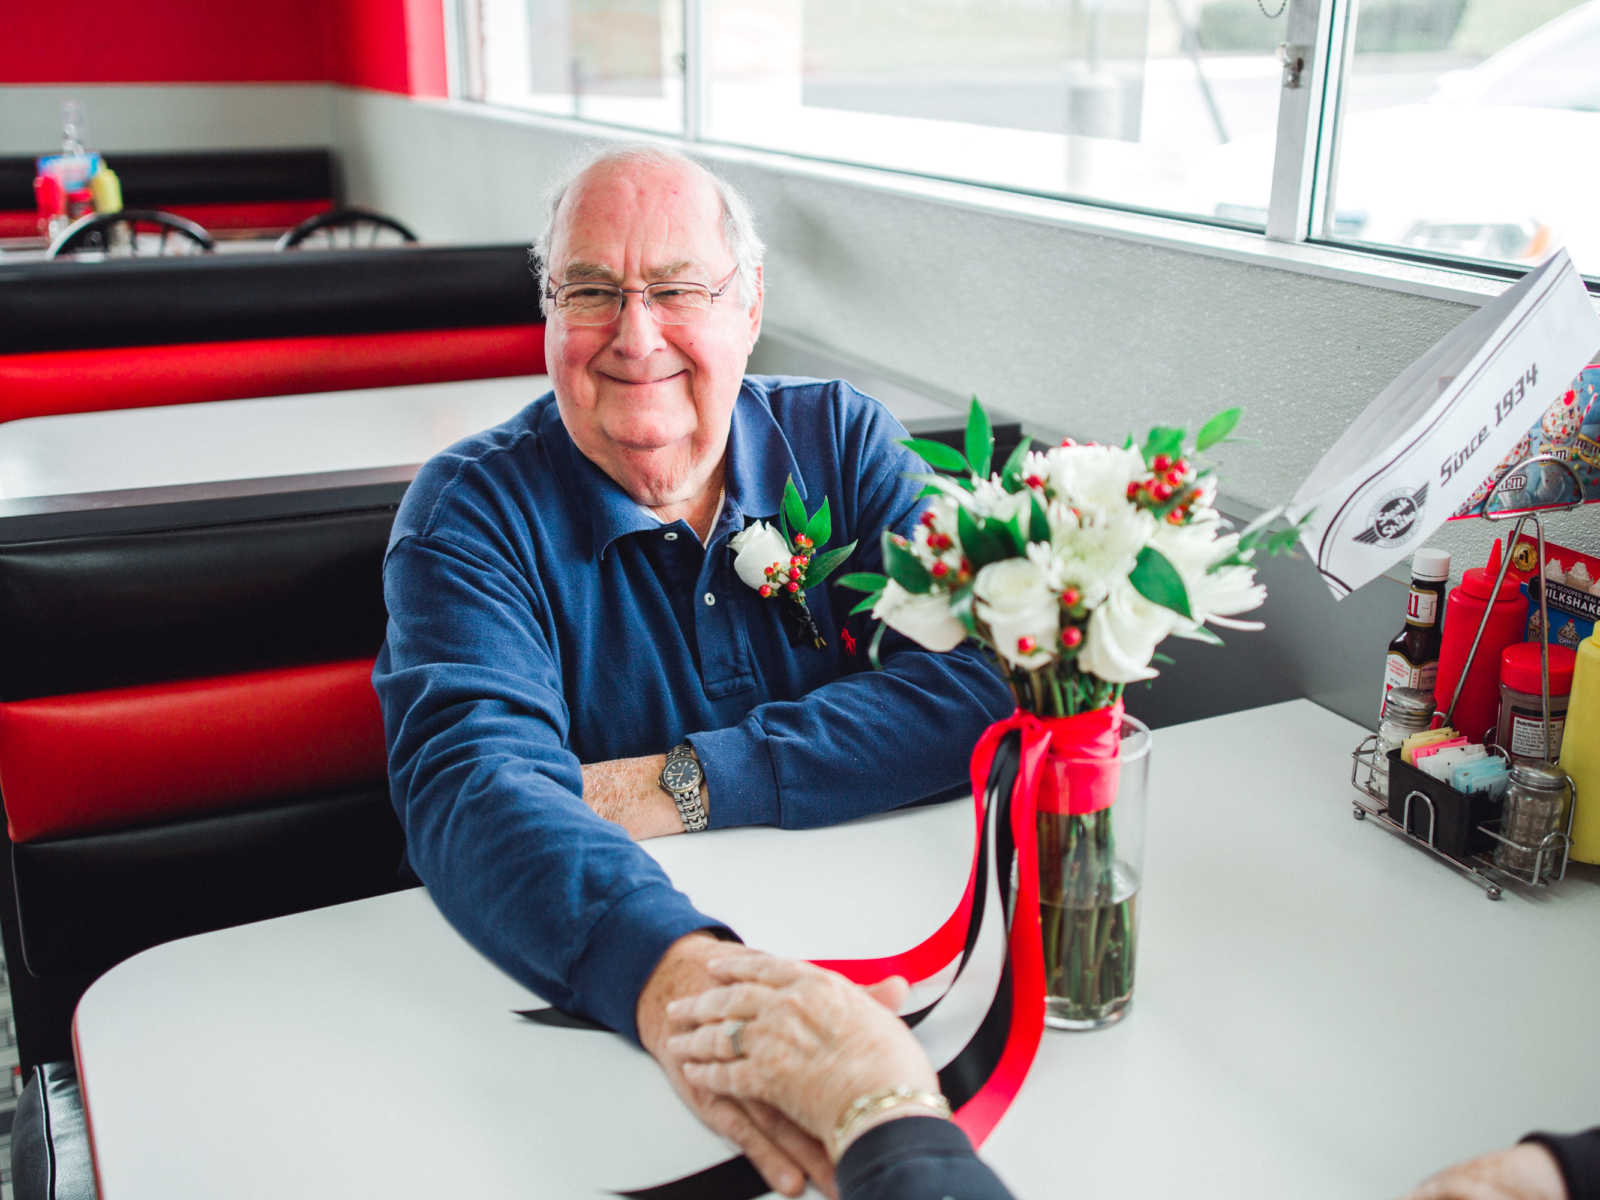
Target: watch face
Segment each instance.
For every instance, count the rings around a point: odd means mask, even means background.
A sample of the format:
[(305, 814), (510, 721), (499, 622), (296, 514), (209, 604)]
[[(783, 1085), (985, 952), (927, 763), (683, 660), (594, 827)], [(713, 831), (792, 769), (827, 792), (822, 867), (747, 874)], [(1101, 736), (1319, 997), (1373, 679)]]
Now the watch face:
[(661, 774), (661, 782), (670, 791), (687, 791), (697, 786), (702, 781), (702, 772), (698, 762), (691, 758), (679, 758), (668, 761)]

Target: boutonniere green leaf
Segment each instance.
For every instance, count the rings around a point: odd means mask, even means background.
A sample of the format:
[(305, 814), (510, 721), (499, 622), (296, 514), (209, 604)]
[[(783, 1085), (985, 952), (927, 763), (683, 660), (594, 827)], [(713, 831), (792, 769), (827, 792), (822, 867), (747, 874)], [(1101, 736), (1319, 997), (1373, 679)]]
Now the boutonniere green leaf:
[(798, 645), (808, 640), (817, 650), (827, 645), (807, 603), (806, 592), (822, 583), (856, 550), (856, 541), (824, 551), (820, 549), (832, 535), (831, 508), (825, 497), (815, 512), (809, 515), (792, 477), (787, 480), (776, 527), (766, 521), (756, 520), (730, 540), (736, 575), (764, 599), (779, 599), (792, 643)]

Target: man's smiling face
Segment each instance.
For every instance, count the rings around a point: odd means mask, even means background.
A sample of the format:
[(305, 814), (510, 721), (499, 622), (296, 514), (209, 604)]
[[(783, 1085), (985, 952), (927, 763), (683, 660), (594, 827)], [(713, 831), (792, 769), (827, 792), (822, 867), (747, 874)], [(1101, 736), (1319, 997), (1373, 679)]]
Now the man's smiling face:
[[(690, 325), (659, 324), (638, 295), (627, 295), (620, 316), (604, 326), (572, 326), (551, 312), (546, 325), (546, 355), (562, 420), (578, 448), (639, 502), (653, 508), (686, 503), (719, 484), (732, 409), (760, 326), (761, 298), (746, 307), (735, 279), (702, 320)], [(548, 275), (551, 289), (571, 282), (601, 281), (632, 289), (667, 281), (702, 283), (715, 290), (736, 264), (722, 236), (722, 205), (708, 178), (695, 167), (624, 160), (600, 165), (578, 179), (564, 197), (552, 237)]]

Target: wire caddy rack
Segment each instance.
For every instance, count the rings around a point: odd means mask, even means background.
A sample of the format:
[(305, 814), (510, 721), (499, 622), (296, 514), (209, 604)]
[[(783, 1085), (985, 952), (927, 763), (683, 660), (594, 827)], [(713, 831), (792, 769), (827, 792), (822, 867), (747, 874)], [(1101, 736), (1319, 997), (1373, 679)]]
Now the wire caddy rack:
[[(1500, 900), (1507, 886), (1534, 888), (1560, 881), (1565, 876), (1570, 850), (1572, 821), (1577, 802), (1576, 785), (1568, 777), (1564, 828), (1550, 832), (1535, 845), (1516, 841), (1504, 834), (1502, 817), (1473, 823), (1471, 841), (1488, 848), (1465, 853), (1441, 844), (1443, 823), (1436, 799), (1420, 788), (1398, 784), (1391, 763), (1388, 794), (1379, 791), (1377, 761), (1381, 751), (1377, 733), (1366, 736), (1352, 752), (1351, 784), (1359, 795), (1352, 802), (1354, 818), (1377, 825), (1440, 860), (1480, 886), (1489, 900)], [(1541, 632), (1549, 629), (1546, 589), (1543, 584), (1546, 561), (1544, 530), (1539, 513), (1573, 510), (1586, 502), (1582, 482), (1569, 463), (1555, 455), (1541, 454), (1524, 460), (1503, 474), (1485, 499), (1483, 519), (1493, 522), (1516, 520), (1491, 594), (1497, 595), (1525, 526), (1532, 523), (1537, 549), (1537, 586)], [(1505, 480), (1547, 464), (1564, 471), (1572, 481), (1576, 496), (1567, 502), (1530, 511), (1489, 511)], [(1449, 723), (1489, 620), (1487, 607), (1469, 649), (1450, 707), (1434, 715)], [(1548, 634), (1541, 650), (1541, 695), (1545, 747), (1551, 745)], [(1503, 846), (1514, 852), (1509, 857), (1527, 863), (1526, 870), (1495, 861), (1494, 849)], [(1466, 805), (1469, 799), (1443, 785), (1444, 793)], [(1489, 743), (1490, 752), (1509, 758), (1505, 748)]]

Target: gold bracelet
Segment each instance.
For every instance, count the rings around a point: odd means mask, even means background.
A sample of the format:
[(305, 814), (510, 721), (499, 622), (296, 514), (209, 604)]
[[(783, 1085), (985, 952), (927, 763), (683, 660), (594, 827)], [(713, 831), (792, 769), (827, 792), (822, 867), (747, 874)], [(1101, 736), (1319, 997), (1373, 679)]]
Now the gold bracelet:
[(952, 1116), (949, 1102), (940, 1094), (917, 1091), (907, 1086), (901, 1085), (860, 1096), (847, 1107), (839, 1119), (833, 1132), (833, 1145), (836, 1157), (840, 1152), (840, 1148), (853, 1134), (855, 1129), (862, 1121), (893, 1108), (906, 1104), (914, 1104), (931, 1110), (934, 1115), (944, 1118)]

